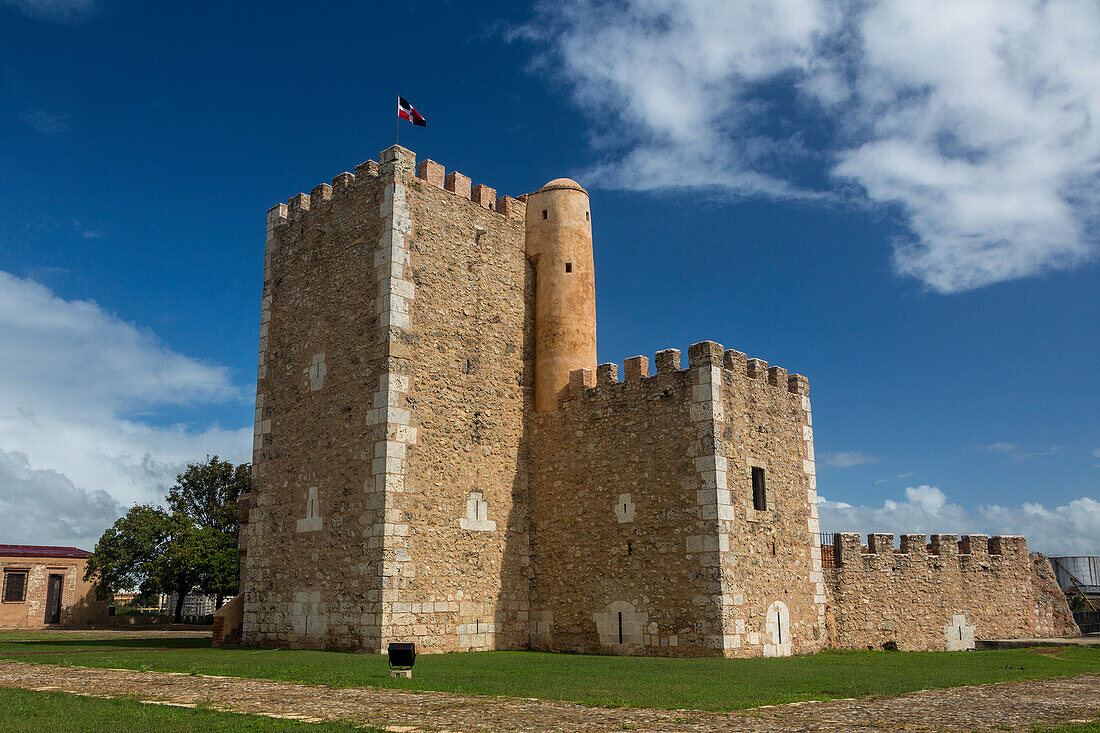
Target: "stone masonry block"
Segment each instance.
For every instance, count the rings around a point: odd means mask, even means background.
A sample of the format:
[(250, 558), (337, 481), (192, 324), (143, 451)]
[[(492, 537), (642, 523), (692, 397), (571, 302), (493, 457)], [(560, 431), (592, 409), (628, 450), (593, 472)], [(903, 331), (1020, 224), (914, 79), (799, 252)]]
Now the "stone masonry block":
[(861, 555), (861, 542), (859, 533), (836, 533), (834, 536), (834, 557), (837, 565), (842, 566), (859, 560)]
[(463, 198), (471, 199), (471, 179), (461, 173), (453, 172), (446, 174), (445, 181), (445, 189)]
[(636, 382), (649, 375), (649, 367), (648, 358), (644, 356), (635, 356), (627, 359), (624, 362), (625, 381), (630, 382)]
[(666, 349), (657, 352), (655, 356), (656, 370), (658, 374), (680, 371), (680, 360), (681, 352), (677, 349)]
[(526, 207), (525, 203), (517, 199), (507, 196), (499, 196), (497, 200), (497, 211), (505, 217), (510, 218), (514, 216), (521, 219), (525, 216)]
[(485, 184), (479, 184), (473, 188), (471, 200), (478, 205), (491, 210), (495, 209), (496, 199), (496, 191)]
[(322, 183), (313, 188), (311, 195), (311, 202), (315, 205), (322, 202), (331, 200), (332, 196), (332, 186), (327, 183)]
[(738, 374), (742, 374), (746, 373), (746, 362), (747, 358), (745, 354), (735, 350), (729, 349), (724, 351), (723, 358), (723, 367)]
[(593, 374), (591, 370), (584, 368), (570, 371), (569, 394), (574, 399), (582, 395), (585, 388), (594, 387), (595, 385)]
[(892, 533), (872, 533), (868, 535), (868, 548), (871, 553), (882, 553), (893, 552), (893, 539), (894, 537)]
[(770, 385), (787, 389), (788, 385), (788, 373), (786, 369), (778, 366), (771, 366), (768, 371), (768, 381)]
[(354, 171), (357, 178), (357, 180), (365, 180), (379, 176), (379, 164), (373, 160), (368, 160), (356, 166)]
[(953, 557), (957, 555), (958, 551), (957, 535), (953, 534), (933, 534), (931, 537), (931, 550), (932, 554), (949, 557)]
[(756, 358), (747, 359), (746, 366), (746, 373), (750, 378), (763, 379), (767, 378), (768, 367), (768, 363), (764, 360)]
[(332, 179), (332, 188), (335, 194), (338, 194), (350, 188), (354, 185), (355, 178), (354, 174), (347, 172), (342, 172)]
[(301, 213), (310, 209), (310, 196), (304, 193), (300, 193), (290, 199), (288, 203), (288, 218), (294, 218), (301, 215)]
[(787, 387), (789, 392), (802, 395), (808, 395), (809, 391), (809, 381), (807, 377), (799, 374), (789, 374), (787, 380)]
[(964, 535), (960, 538), (959, 547), (960, 554), (968, 554), (976, 558), (986, 558), (989, 554), (989, 545), (988, 536), (975, 534)]
[(919, 555), (924, 555), (927, 550), (925, 534), (902, 534), (900, 538), (900, 552), (914, 556)]
[(445, 169), (443, 165), (429, 159), (425, 159), (418, 164), (417, 169), (417, 177), (423, 180), (429, 185), (439, 188), (444, 188)]
[(618, 382), (618, 365), (614, 363), (605, 363), (597, 366), (596, 375), (596, 380), (597, 386), (600, 386)]
[(724, 350), (721, 344), (711, 341), (703, 341), (691, 345), (688, 350), (689, 362), (689, 366), (693, 368), (708, 366), (722, 367), (723, 359)]

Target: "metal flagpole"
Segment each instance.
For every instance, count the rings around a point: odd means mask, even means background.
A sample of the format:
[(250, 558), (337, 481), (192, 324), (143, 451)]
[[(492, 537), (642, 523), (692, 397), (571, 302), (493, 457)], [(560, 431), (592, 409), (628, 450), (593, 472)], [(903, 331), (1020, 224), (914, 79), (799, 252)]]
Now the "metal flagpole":
[[(398, 113), (396, 121), (395, 130), (395, 145), (399, 145), (399, 132), (400, 114)], [(400, 108), (400, 96), (399, 98), (398, 110)]]

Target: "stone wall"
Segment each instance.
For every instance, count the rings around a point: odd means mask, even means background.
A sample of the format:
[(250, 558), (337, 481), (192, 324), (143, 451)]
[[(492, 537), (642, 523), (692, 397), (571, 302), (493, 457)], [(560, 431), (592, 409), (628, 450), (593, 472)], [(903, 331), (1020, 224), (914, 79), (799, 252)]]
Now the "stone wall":
[(600, 365), (598, 385), (586, 369), (573, 372), (572, 397), (554, 412), (534, 414), (532, 421), (531, 460), (532, 564), (535, 578), (531, 643), (534, 648), (597, 653), (680, 655), (720, 655), (721, 615), (712, 597), (720, 574), (701, 546), (689, 548), (689, 537), (717, 537), (716, 517), (706, 516), (697, 508), (697, 494), (705, 485), (695, 460), (706, 450), (696, 432), (691, 413), (694, 373), (679, 369), (678, 352), (664, 352), (655, 376), (628, 367), (625, 381), (617, 381), (615, 365)]
[(834, 548), (838, 567), (827, 570), (827, 581), (832, 595), (833, 645), (842, 648), (895, 648), (903, 650), (956, 650), (974, 648), (974, 638), (991, 639), (1078, 634), (1045, 558), (1028, 555), (1024, 537), (971, 535), (934, 534), (927, 546), (924, 534), (902, 534), (900, 549), (894, 549), (893, 534), (870, 534), (866, 548), (861, 547), (858, 534), (836, 534)]
[(456, 173), (447, 174), (433, 160), (417, 165), (411, 152), (395, 146), (371, 161), (269, 211), (257, 395), (253, 490), (247, 499), (241, 540), (244, 563), (243, 643), (383, 651), (390, 641), (415, 641), (429, 651), (525, 646), (529, 575), (526, 540), (524, 412), (531, 404), (531, 276), (523, 252), (524, 205)]
[(248, 523), (242, 527), (244, 562), (243, 642), (250, 644), (380, 650), (381, 550), (380, 534), (383, 506), (372, 472), (373, 446), (385, 433), (373, 418), (374, 397), (387, 354), (378, 284), (389, 268), (378, 257), (382, 235), (381, 209), (389, 187), (376, 162), (366, 162), (356, 169), (272, 209), (268, 216), (268, 239), (265, 254), (252, 486)]
[(107, 618), (107, 603), (95, 599), (94, 584), (84, 580), (86, 561), (82, 559), (54, 558), (0, 557), (0, 586), (4, 580), (3, 575), (5, 571), (27, 572), (25, 600), (17, 602), (0, 602), (0, 628), (40, 628), (47, 626), (45, 619), (49, 575), (62, 575), (61, 613), (60, 626), (79, 626), (105, 623)]
[[(625, 381), (619, 382), (617, 364), (600, 365), (594, 378), (587, 370), (575, 370), (569, 398), (557, 411), (534, 416), (532, 439), (532, 535), (535, 593), (532, 644), (541, 649), (669, 655), (780, 655), (821, 649), (825, 641), (824, 592), (816, 546), (816, 502), (812, 501), (812, 442), (804, 377), (792, 377), (793, 393), (783, 372), (782, 385), (751, 377), (743, 357), (709, 341), (690, 348), (688, 369), (680, 370), (680, 351), (668, 350), (656, 354), (656, 375), (648, 375), (648, 359), (635, 356), (624, 364)], [(757, 513), (752, 507), (750, 469), (754, 464), (768, 469), (768, 508)]]
[[(723, 454), (726, 459), (727, 480), (732, 496), (729, 550), (722, 555), (724, 591), (734, 599), (725, 624), (734, 641), (746, 654), (771, 656), (818, 651), (826, 644), (826, 592), (818, 547), (819, 534), (811, 410), (807, 378), (728, 349), (722, 353)], [(752, 468), (764, 469), (765, 505), (761, 510), (754, 508)], [(790, 621), (784, 624), (777, 617), (776, 610), (787, 613)]]
[(528, 603), (527, 482), (524, 413), (532, 404), (532, 278), (524, 256), (524, 210), (521, 202), (496, 195), (488, 186), (469, 187), (469, 179), (429, 160), (421, 161), (414, 177), (411, 153), (406, 153), (404, 184), (411, 225), (407, 274), (415, 286), (402, 343), (407, 347), (407, 361), (401, 365), (407, 379), (401, 405), (408, 410), (415, 437), (404, 449), (393, 443), (387, 453), (391, 471), (404, 471), (404, 482), (391, 481), (386, 500), (387, 519), (398, 530), (386, 536), (387, 598), (393, 601), (383, 612), (383, 641), (411, 641), (428, 651), (523, 648), (526, 644)]

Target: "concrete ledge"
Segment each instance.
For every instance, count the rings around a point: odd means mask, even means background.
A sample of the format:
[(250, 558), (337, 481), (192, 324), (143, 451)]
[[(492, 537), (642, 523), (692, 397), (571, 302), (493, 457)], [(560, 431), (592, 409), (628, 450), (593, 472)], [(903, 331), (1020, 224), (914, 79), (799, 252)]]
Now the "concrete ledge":
[(988, 640), (975, 640), (975, 648), (979, 650), (1016, 649), (1020, 648), (1041, 647), (1100, 646), (1100, 634), (1090, 634), (1077, 637), (1042, 638)]

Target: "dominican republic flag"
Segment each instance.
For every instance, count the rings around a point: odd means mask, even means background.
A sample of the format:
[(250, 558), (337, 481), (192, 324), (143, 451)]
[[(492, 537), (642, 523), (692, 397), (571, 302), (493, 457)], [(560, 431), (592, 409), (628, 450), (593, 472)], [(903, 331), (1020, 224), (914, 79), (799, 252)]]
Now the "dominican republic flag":
[(419, 113), (415, 109), (407, 100), (399, 96), (398, 99), (398, 117), (411, 122), (415, 125), (424, 127), (427, 123), (425, 118)]

